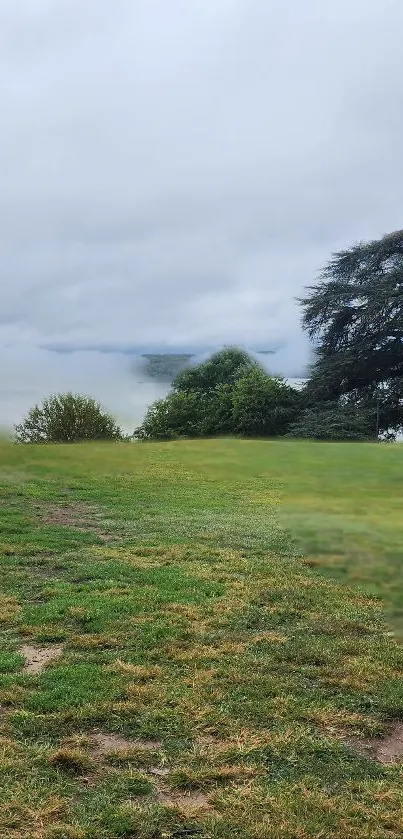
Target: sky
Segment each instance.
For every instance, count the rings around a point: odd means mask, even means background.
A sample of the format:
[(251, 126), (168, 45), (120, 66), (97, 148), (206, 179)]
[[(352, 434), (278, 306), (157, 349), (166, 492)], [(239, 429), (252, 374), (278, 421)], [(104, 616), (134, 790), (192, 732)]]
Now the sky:
[(303, 372), (310, 355), (296, 300), (334, 251), (401, 227), (403, 180), (401, 150), (403, 131), (403, 4), (398, 0), (157, 0), (2, 0), (0, 7), (0, 425), (12, 425), (31, 405), (52, 391), (68, 389), (92, 393), (127, 423), (139, 420), (146, 404), (155, 397), (154, 385), (138, 386), (126, 351), (201, 350), (232, 344), (255, 348), (277, 347), (276, 371), (288, 376)]

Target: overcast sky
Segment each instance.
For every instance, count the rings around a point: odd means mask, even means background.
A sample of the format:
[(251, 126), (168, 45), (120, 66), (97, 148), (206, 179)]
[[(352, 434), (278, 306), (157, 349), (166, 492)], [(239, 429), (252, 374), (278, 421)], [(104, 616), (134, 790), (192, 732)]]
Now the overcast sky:
[[(104, 399), (111, 408), (130, 414), (132, 402), (128, 357), (119, 354), (120, 347), (207, 347), (234, 343), (257, 347), (282, 345), (282, 372), (298, 372), (309, 356), (294, 299), (334, 250), (360, 239), (373, 238), (402, 226), (403, 54), (403, 2), (397, 0), (112, 0), (0, 0), (0, 239), (1, 263), (0, 350), (0, 424), (20, 419), (21, 411), (52, 389), (84, 389)], [(53, 351), (62, 347), (76, 351), (68, 356)], [(96, 352), (108, 345), (111, 355)]]

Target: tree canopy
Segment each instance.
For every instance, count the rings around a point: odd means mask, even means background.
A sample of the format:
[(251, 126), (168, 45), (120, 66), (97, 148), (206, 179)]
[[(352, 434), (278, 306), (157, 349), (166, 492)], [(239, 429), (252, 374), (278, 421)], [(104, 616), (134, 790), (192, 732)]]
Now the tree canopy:
[(375, 438), (376, 419), (374, 413), (353, 405), (325, 402), (317, 406), (304, 409), (289, 429), (287, 436), (291, 437), (333, 441), (346, 440), (369, 440)]
[(260, 367), (258, 363), (245, 351), (236, 347), (228, 347), (215, 353), (205, 361), (195, 366), (186, 369), (180, 372), (173, 381), (173, 389), (178, 392), (186, 392), (190, 390), (195, 390), (205, 393), (213, 391), (218, 385), (232, 385), (247, 372)]
[(180, 373), (174, 381), (172, 390), (165, 399), (159, 400), (150, 407), (142, 424), (134, 434), (140, 439), (171, 439), (177, 437), (197, 437), (233, 434), (244, 436), (276, 436), (285, 433), (299, 410), (300, 394), (281, 379), (272, 377), (246, 352), (237, 348), (226, 348), (202, 363)]
[(403, 396), (403, 231), (401, 230), (374, 241), (359, 243), (346, 250), (336, 253), (325, 267), (317, 284), (308, 288), (309, 294), (300, 301), (303, 309), (303, 326), (316, 344), (316, 355), (306, 393), (313, 400), (330, 401), (343, 397), (348, 402), (368, 407), (378, 400), (380, 405), (380, 430), (403, 424), (403, 409), (400, 403)]

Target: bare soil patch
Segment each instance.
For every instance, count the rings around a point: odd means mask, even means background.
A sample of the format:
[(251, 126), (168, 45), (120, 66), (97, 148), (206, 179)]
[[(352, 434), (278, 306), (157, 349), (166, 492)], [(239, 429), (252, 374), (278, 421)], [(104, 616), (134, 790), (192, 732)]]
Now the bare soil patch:
[(149, 774), (150, 774), (156, 777), (165, 777), (170, 774), (170, 770), (171, 771), (169, 767), (150, 767), (148, 770)]
[(403, 722), (396, 722), (386, 735), (376, 738), (368, 738), (360, 740), (359, 738), (349, 739), (349, 744), (358, 752), (383, 764), (391, 764), (403, 761)]
[(102, 512), (95, 506), (81, 502), (72, 502), (68, 504), (56, 504), (48, 505), (44, 512), (42, 507), (38, 505), (38, 512), (41, 511), (41, 520), (46, 524), (69, 527), (79, 532), (94, 533), (105, 541), (114, 541), (117, 536), (105, 530)]
[(156, 796), (156, 800), (161, 804), (165, 806), (177, 807), (186, 811), (190, 810), (198, 811), (211, 809), (211, 806), (206, 795), (200, 791), (177, 792), (166, 789), (159, 791)]
[(62, 655), (63, 650), (62, 646), (42, 647), (44, 648), (27, 645), (23, 645), (20, 649), (20, 653), (25, 657), (26, 662), (23, 669), (24, 672), (34, 674), (40, 674), (44, 668), (48, 664)]
[(97, 732), (90, 737), (94, 745), (94, 752), (99, 755), (103, 755), (113, 752), (125, 752), (131, 749), (142, 749), (152, 751), (159, 751), (162, 747), (161, 742), (148, 740), (135, 741), (126, 739), (120, 735), (114, 734), (106, 734), (101, 732)]

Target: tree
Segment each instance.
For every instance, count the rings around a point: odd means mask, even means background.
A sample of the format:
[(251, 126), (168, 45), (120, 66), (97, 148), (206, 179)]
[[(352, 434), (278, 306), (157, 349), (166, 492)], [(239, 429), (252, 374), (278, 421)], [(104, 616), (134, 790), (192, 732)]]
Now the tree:
[(261, 366), (248, 353), (241, 349), (234, 347), (229, 347), (215, 353), (208, 359), (200, 364), (180, 372), (173, 382), (173, 389), (179, 392), (194, 390), (206, 393), (211, 392), (219, 385), (232, 385), (246, 372)]
[(15, 442), (30, 443), (48, 443), (77, 442), (87, 440), (117, 440), (123, 437), (121, 430), (110, 415), (104, 411), (100, 404), (90, 396), (68, 393), (50, 396), (40, 404), (32, 408), (23, 422), (15, 427)]
[(195, 367), (182, 372), (174, 381), (172, 392), (165, 399), (160, 400), (150, 407), (142, 424), (135, 432), (138, 439), (172, 439), (178, 437), (200, 437), (233, 434), (244, 436), (275, 436), (285, 432), (299, 410), (300, 398), (298, 392), (288, 386), (280, 379), (269, 376), (257, 362), (242, 350), (231, 348), (214, 354), (210, 359)]
[(338, 441), (345, 440), (368, 440), (375, 437), (375, 414), (353, 405), (344, 405), (336, 403), (324, 403), (319, 406), (308, 408), (302, 411), (296, 422), (292, 424), (288, 432), (287, 436), (299, 438), (310, 438), (320, 440)]
[(142, 424), (135, 430), (134, 435), (137, 439), (144, 440), (150, 439), (161, 440), (174, 439), (180, 437), (195, 437), (200, 436), (200, 422), (204, 412), (203, 395), (199, 391), (179, 392), (181, 393), (172, 392), (164, 399), (157, 400), (148, 410)]
[(403, 424), (403, 393), (403, 231), (397, 231), (378, 240), (357, 244), (347, 250), (336, 253), (325, 267), (318, 283), (308, 289), (310, 293), (300, 301), (303, 308), (303, 325), (316, 344), (316, 356), (307, 390), (307, 396), (313, 401), (334, 401), (344, 396), (350, 402), (368, 405), (382, 404), (380, 415), (380, 431), (385, 430), (392, 424), (396, 429)]
[(292, 421), (296, 419), (299, 411), (301, 398), (299, 393), (293, 388), (289, 386), (279, 377), (274, 378), (268, 375), (261, 368), (257, 367), (248, 372), (235, 383), (233, 390), (233, 428), (235, 432), (244, 436), (253, 437), (276, 436), (286, 433)]

